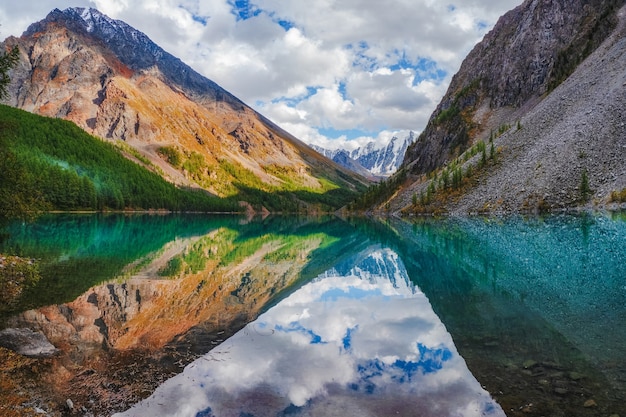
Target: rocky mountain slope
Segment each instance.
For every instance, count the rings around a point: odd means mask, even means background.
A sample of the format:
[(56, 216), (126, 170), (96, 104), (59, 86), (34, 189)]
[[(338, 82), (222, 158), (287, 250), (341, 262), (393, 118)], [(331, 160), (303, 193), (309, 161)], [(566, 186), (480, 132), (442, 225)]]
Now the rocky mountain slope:
[[(470, 53), (453, 79), (446, 94), (432, 115), (425, 130), (407, 152), (403, 164), (410, 174), (402, 189), (387, 201), (393, 210), (430, 211), (434, 200), (442, 211), (455, 212), (556, 210), (590, 204), (606, 205), (617, 200), (626, 186), (626, 143), (624, 88), (626, 79), (623, 69), (626, 64), (626, 42), (624, 1), (555, 1), (528, 0), (503, 16), (491, 31)], [(451, 176), (454, 170), (457, 175), (457, 188), (441, 178)]]
[(176, 184), (203, 188), (221, 197), (242, 195), (243, 201), (261, 193), (306, 192), (312, 195), (353, 192), (363, 187), (365, 181), (319, 155), (223, 89), (156, 45), (145, 35), (122, 22), (111, 19), (94, 9), (72, 8), (62, 11), (55, 9), (43, 20), (30, 26), (20, 38), (9, 37), (3, 47), (19, 46), (22, 60), (13, 72), (9, 104), (35, 113), (71, 120), (90, 133), (105, 139), (124, 141), (140, 155), (138, 159)]
[(369, 172), (369, 176), (382, 177), (386, 177), (395, 173), (402, 163), (407, 149), (415, 140), (415, 134), (411, 132), (404, 140), (394, 136), (387, 144), (380, 146), (374, 142), (370, 142), (366, 145), (352, 150), (340, 149), (332, 150), (314, 145), (310, 146), (323, 155), (332, 159), (339, 164), (361, 175), (368, 175), (363, 169)]

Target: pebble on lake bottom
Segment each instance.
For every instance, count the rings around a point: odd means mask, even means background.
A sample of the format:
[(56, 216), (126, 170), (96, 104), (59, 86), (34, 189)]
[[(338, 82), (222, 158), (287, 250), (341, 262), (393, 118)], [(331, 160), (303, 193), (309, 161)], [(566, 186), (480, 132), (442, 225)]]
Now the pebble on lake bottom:
[(526, 370), (527, 369), (531, 368), (538, 364), (535, 360), (530, 359), (525, 361), (524, 360), (523, 366)]
[(570, 379), (576, 381), (580, 380), (584, 378), (584, 375), (581, 374), (577, 372), (571, 371), (568, 375)]
[(597, 406), (596, 400), (590, 399), (586, 401), (584, 401), (586, 402), (582, 405), (586, 408), (598, 407)]

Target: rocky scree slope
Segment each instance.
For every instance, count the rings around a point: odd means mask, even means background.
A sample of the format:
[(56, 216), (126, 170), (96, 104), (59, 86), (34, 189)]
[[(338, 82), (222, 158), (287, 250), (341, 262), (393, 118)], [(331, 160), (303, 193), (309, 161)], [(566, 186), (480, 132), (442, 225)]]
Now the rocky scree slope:
[(498, 162), (471, 179), (469, 189), (456, 201), (448, 202), (447, 211), (453, 212), (538, 210), (572, 207), (584, 203), (580, 188), (583, 171), (588, 174), (592, 200), (607, 203), (610, 192), (626, 187), (626, 132), (624, 128), (624, 32), (624, 1), (559, 1), (528, 0), (501, 18), (490, 33), (472, 50), (453, 79), (447, 93), (431, 117), (425, 130), (407, 152), (403, 164), (413, 175), (413, 182), (395, 196), (390, 203), (395, 211), (406, 207), (410, 213), (411, 196), (424, 190), (427, 185), (422, 175), (437, 170), (478, 142), (486, 142), (504, 127), (505, 133), (495, 139)]
[(72, 8), (62, 11), (55, 9), (45, 19), (30, 26), (20, 38), (10, 37), (5, 42), (5, 47), (19, 46), (22, 60), (12, 74), (9, 104), (38, 114), (71, 120), (90, 133), (105, 139), (125, 141), (135, 156), (176, 184), (203, 188), (219, 196), (236, 196), (244, 189), (257, 189), (267, 192), (289, 192), (304, 190), (320, 194), (336, 188), (356, 191), (367, 182), (316, 153), (303, 143), (271, 122), (229, 93), (153, 43), (148, 37), (123, 22), (111, 19), (94, 9)]

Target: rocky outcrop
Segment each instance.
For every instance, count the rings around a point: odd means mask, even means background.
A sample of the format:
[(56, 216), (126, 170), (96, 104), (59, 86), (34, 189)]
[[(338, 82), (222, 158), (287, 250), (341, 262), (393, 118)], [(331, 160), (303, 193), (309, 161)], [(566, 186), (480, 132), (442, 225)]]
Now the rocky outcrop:
[[(621, 69), (626, 65), (626, 44), (623, 1), (550, 1), (528, 0), (502, 17), (491, 32), (472, 50), (453, 79), (448, 91), (431, 117), (427, 127), (407, 153), (403, 164), (412, 174), (413, 183), (395, 195), (390, 204), (393, 209), (413, 212), (415, 205), (415, 196), (425, 192), (431, 182), (429, 173), (440, 172), (449, 163), (465, 174), (471, 165), (473, 170), (471, 178), (466, 178), (462, 189), (446, 201), (442, 211), (461, 213), (559, 210), (588, 205), (611, 205), (611, 193), (626, 188), (626, 133), (623, 114), (626, 109), (623, 92), (626, 79)], [(495, 161), (480, 169), (475, 157), (468, 162), (463, 152), (481, 141), (488, 143), (493, 138)]]
[(8, 328), (0, 331), (0, 346), (14, 351), (22, 355), (30, 357), (48, 357), (60, 352), (48, 340), (42, 333), (33, 331), (28, 328)]

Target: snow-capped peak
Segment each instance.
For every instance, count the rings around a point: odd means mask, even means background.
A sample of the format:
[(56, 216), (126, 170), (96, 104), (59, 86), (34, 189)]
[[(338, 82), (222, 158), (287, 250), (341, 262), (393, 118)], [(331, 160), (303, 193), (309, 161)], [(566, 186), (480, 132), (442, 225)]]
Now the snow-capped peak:
[(342, 148), (331, 150), (312, 145), (315, 150), (332, 159), (340, 152), (347, 152), (350, 158), (368, 170), (371, 174), (382, 176), (388, 176), (394, 173), (400, 166), (404, 158), (405, 152), (409, 145), (415, 141), (415, 134), (411, 130), (408, 135), (403, 140), (394, 135), (387, 143), (380, 144), (373, 141), (368, 142), (365, 146), (350, 150)]
[(67, 16), (72, 17), (76, 20), (80, 18), (85, 29), (89, 33), (93, 33), (97, 28), (101, 28), (107, 26), (116, 30), (119, 26), (118, 22), (101, 13), (96, 9), (92, 8), (74, 7), (70, 7), (61, 12), (63, 14)]

